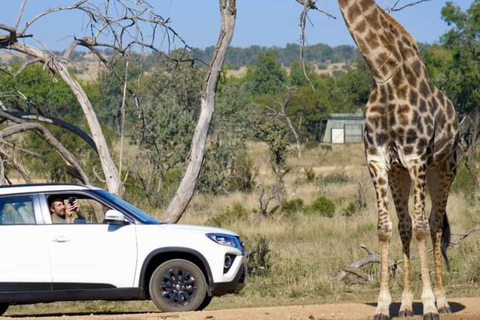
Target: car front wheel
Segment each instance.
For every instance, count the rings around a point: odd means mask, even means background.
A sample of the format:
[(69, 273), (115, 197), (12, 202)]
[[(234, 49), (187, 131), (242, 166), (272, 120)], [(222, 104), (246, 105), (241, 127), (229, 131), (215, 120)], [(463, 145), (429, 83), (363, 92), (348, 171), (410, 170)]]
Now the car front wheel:
[(195, 264), (189, 261), (181, 259), (175, 259), (162, 263), (154, 272), (150, 280), (149, 289), (152, 300), (159, 309), (168, 312), (192, 311), (201, 309), (207, 296), (207, 285), (204, 274)]
[(9, 306), (10, 305), (6, 304), (0, 303), (0, 316), (4, 314), (7, 310)]

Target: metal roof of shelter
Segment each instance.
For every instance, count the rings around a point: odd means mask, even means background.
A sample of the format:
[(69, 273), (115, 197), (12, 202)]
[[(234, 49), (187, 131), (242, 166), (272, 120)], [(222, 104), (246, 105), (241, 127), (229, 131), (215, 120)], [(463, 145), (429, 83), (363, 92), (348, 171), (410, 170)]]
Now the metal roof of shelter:
[(338, 113), (333, 113), (327, 118), (330, 120), (349, 121), (355, 121), (364, 120), (364, 115), (362, 114)]

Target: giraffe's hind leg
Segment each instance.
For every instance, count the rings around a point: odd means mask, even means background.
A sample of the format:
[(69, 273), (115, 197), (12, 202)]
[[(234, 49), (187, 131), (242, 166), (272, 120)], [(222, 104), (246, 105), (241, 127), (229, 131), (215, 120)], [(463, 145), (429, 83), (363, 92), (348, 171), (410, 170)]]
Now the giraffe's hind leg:
[(441, 313), (451, 313), (450, 307), (447, 301), (445, 291), (443, 285), (441, 247), (442, 235), (443, 231), (447, 232), (448, 222), (446, 209), (449, 191), (455, 176), (456, 168), (454, 160), (448, 161), (438, 166), (427, 171), (427, 183), (432, 203), (432, 210), (429, 219), (430, 228), (433, 247), (433, 252), (435, 268), (435, 287), (434, 289), (438, 311)]
[(420, 262), (422, 283), (423, 287), (421, 296), (423, 305), (424, 320), (438, 320), (439, 318), (438, 312), (435, 303), (435, 296), (431, 285), (428, 264), (428, 258), (426, 246), (427, 241), (430, 230), (429, 224), (425, 212), (426, 177), (427, 171), (426, 159), (420, 158), (413, 158), (408, 160), (407, 167), (412, 180), (414, 200), (413, 221), (413, 232), (418, 243)]
[(413, 316), (413, 307), (412, 309), (413, 297), (410, 279), (410, 244), (412, 236), (412, 221), (408, 211), (408, 201), (411, 184), (411, 179), (408, 172), (403, 168), (397, 165), (393, 165), (389, 174), (389, 182), (397, 214), (399, 220), (398, 227), (402, 243), (404, 267), (404, 286), (401, 304), (399, 312), (399, 317), (409, 317)]

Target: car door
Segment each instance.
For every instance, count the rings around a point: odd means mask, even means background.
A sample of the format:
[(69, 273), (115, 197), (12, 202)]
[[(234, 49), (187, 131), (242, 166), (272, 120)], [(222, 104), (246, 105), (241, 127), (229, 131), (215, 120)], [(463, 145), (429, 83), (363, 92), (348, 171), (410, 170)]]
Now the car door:
[(50, 236), (42, 218), (38, 195), (27, 194), (25, 195), (10, 195), (0, 196), (0, 243), (1, 249), (0, 272), (0, 292), (41, 291), (46, 291), (51, 290), (51, 284), (52, 278), (50, 262)]
[[(137, 249), (135, 224), (117, 225), (103, 223), (103, 216), (109, 208), (99, 201), (85, 194), (64, 194), (65, 201), (72, 196), (78, 198), (85, 219), (78, 219), (73, 223), (51, 223), (48, 227), (51, 231), (51, 239), (50, 244), (53, 286), (53, 290), (116, 288), (129, 288), (134, 287), (134, 281), (137, 259)], [(45, 205), (48, 209), (48, 198), (44, 198)]]

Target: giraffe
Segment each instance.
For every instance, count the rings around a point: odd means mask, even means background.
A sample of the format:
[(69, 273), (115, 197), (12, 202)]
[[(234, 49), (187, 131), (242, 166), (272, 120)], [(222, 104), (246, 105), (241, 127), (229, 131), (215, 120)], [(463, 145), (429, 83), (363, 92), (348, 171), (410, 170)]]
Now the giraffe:
[[(373, 88), (364, 112), (365, 118), (364, 144), (367, 164), (376, 193), (378, 216), (377, 228), (380, 247), (380, 290), (374, 320), (389, 320), (389, 307), (391, 303), (388, 282), (388, 262), (389, 246), (392, 235), (392, 224), (389, 213), (388, 192), (390, 188), (399, 222), (398, 227), (401, 239), (404, 263), (404, 287), (399, 316), (406, 317), (413, 315), (412, 305), (413, 297), (410, 280), (410, 243), (413, 234), (418, 242), (423, 290), (421, 297), (424, 308), (424, 320), (439, 320), (439, 313), (450, 313), (442, 281), (442, 253), (447, 263), (446, 248), (449, 242), (450, 232), (446, 211), (449, 190), (456, 173), (456, 149), (459, 141), (457, 118), (453, 105), (443, 93), (435, 87), (429, 79), (415, 40), (403, 27), (372, 0), (338, 0), (346, 25), (370, 69), (374, 80)], [(433, 291), (430, 282), (426, 249), (427, 236), (431, 236), (434, 252), (435, 286)], [(428, 188), (432, 202), (432, 208), (428, 221), (425, 212), (425, 195)], [(412, 184), (414, 204), (412, 217), (409, 213), (408, 200)]]

